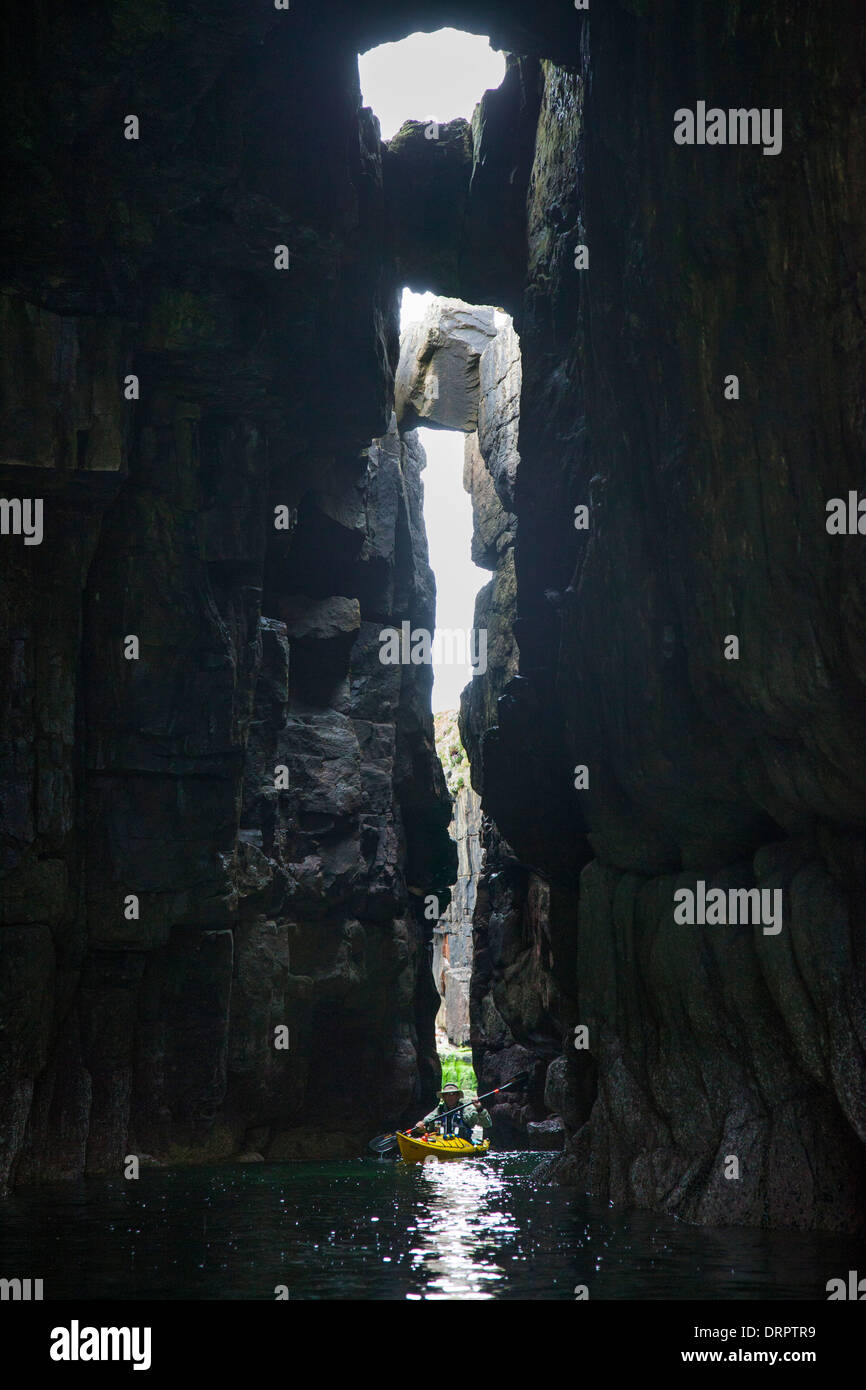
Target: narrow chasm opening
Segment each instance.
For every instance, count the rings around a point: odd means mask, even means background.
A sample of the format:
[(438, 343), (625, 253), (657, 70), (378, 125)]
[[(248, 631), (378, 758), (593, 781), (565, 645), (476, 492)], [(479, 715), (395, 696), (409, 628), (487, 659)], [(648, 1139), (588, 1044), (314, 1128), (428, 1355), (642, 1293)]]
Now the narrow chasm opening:
[[(433, 672), (432, 703), (437, 751), (452, 802), (451, 838), (456, 842), (458, 867), (448, 906), (432, 927), (432, 972), (440, 1003), (436, 1019), (436, 1043), (443, 1083), (454, 1082), (468, 1095), (478, 1092), (472, 1044), (486, 1046), (480, 1019), (471, 1019), (470, 1005), (473, 958), (473, 921), (481, 859), (481, 808), (459, 726), (461, 700), (471, 711), (473, 687), (486, 681), (497, 590), (512, 561), (514, 519), (497, 490), (497, 471), (508, 501), (515, 475), (520, 371), (519, 341), (509, 316), (499, 309), (403, 289), (400, 350), (396, 387), (396, 419), (403, 445), (417, 460), (422, 479), (422, 503), (430, 566), (435, 582), (435, 627), (431, 630), (429, 659)], [(413, 642), (420, 630), (411, 628)]]
[[(405, 253), (394, 421), (405, 480), (420, 488), (430, 570), (435, 584), (435, 605), (416, 596), (405, 612), (406, 650), (431, 667), (435, 742), (453, 808), (449, 833), (457, 848), (457, 873), (448, 904), (431, 923), (432, 978), (439, 1000), (434, 1031), (442, 1083), (455, 1082), (467, 1097), (502, 1080), (482, 1028), (486, 1001), (479, 989), (472, 1014), (473, 923), (481, 864), (481, 807), (461, 734), (461, 722), (471, 726), (473, 711), (486, 710), (517, 667), (513, 639), (498, 632), (497, 605), (513, 574), (514, 515), (513, 507), (521, 369), (519, 341), (510, 317), (499, 307), (434, 294), (426, 287), (459, 284), (461, 228), (475, 136), (483, 124), (477, 108), (488, 88), (498, 88), (506, 76), (506, 55), (493, 51), (486, 37), (446, 29), (384, 45), (358, 58), (363, 100), (379, 120), (381, 135), (402, 171), (394, 175), (415, 211), (398, 204), (404, 238), (417, 243)], [(439, 181), (450, 162), (466, 172)], [(381, 455), (389, 450), (387, 439), (375, 441)], [(495, 646), (496, 670), (490, 670), (491, 644)], [(408, 151), (418, 146), (417, 170)]]

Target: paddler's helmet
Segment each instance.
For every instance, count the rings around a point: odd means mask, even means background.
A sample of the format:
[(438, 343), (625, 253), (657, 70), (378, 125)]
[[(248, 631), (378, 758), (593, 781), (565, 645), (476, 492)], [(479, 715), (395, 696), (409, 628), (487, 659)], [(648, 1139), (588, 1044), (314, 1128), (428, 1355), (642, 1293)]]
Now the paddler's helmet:
[(463, 1098), (463, 1091), (454, 1083), (446, 1083), (437, 1093), (439, 1099), (442, 1100), (447, 1096), (456, 1096), (459, 1101)]

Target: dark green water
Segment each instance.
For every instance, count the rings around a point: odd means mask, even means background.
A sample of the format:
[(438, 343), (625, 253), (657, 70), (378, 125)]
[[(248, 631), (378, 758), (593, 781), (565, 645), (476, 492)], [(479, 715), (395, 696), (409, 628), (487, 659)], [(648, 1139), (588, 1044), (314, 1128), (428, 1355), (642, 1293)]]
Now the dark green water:
[(864, 1262), (863, 1245), (834, 1237), (775, 1232), (697, 1229), (667, 1218), (623, 1212), (566, 1191), (536, 1184), (530, 1175), (540, 1155), (496, 1154), (485, 1160), (417, 1166), (371, 1159), (342, 1163), (264, 1165), (145, 1171), (138, 1181), (94, 1179), (19, 1192), (0, 1205), (0, 1276), (43, 1278), (45, 1299), (273, 1299), (276, 1285), (287, 1285), (292, 1299), (342, 1300), (504, 1299), (573, 1300), (575, 1284), (587, 1284), (591, 1299), (826, 1298), (825, 1282)]

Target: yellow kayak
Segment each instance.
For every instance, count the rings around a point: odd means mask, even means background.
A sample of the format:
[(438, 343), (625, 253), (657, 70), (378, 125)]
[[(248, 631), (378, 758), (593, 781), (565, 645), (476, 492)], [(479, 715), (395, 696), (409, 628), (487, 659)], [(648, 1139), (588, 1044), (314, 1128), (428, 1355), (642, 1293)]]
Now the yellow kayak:
[(463, 1138), (445, 1138), (439, 1137), (429, 1140), (414, 1138), (399, 1132), (396, 1135), (401, 1156), (406, 1163), (423, 1162), (432, 1156), (442, 1162), (487, 1154), (490, 1147), (490, 1140), (485, 1140), (479, 1144), (474, 1144)]

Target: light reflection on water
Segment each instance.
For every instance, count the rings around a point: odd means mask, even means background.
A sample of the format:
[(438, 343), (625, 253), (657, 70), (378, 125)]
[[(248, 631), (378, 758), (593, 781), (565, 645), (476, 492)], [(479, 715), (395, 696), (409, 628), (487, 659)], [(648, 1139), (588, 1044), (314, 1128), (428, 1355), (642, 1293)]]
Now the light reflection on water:
[(143, 1171), (138, 1182), (107, 1177), (18, 1191), (0, 1204), (0, 1274), (44, 1279), (45, 1299), (273, 1300), (276, 1286), (287, 1285), (291, 1300), (573, 1300), (575, 1285), (586, 1284), (591, 1299), (826, 1299), (826, 1281), (864, 1265), (863, 1243), (824, 1234), (692, 1227), (660, 1215), (617, 1209), (579, 1193), (540, 1184), (531, 1175), (540, 1155), (497, 1152), (482, 1160), (414, 1165), (370, 1159), (328, 1163), (293, 1163)]
[(505, 1278), (505, 1270), (494, 1258), (504, 1239), (518, 1235), (518, 1226), (508, 1207), (508, 1191), (500, 1175), (481, 1160), (446, 1162), (427, 1160), (423, 1166), (422, 1180), (427, 1186), (425, 1209), (411, 1232), (419, 1237), (419, 1243), (410, 1252), (414, 1270), (424, 1270), (425, 1291), (421, 1294), (408, 1292), (407, 1299), (453, 1299), (482, 1300), (496, 1297), (491, 1285)]

